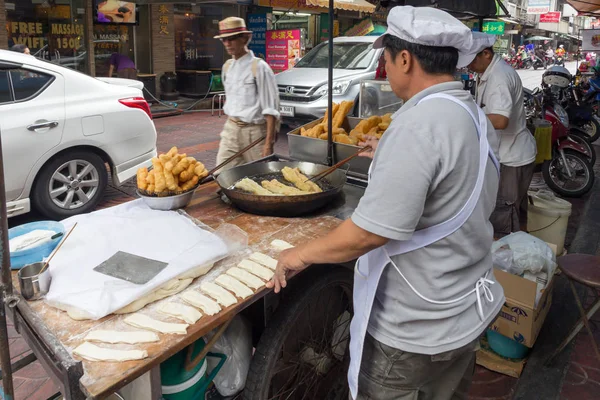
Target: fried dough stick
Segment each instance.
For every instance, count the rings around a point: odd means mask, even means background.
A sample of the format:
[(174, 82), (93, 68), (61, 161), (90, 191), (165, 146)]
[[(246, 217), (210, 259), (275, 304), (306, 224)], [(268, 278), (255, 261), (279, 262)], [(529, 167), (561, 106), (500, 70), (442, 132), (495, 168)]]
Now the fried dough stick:
[(262, 187), (257, 183), (251, 179), (245, 178), (235, 184), (234, 188), (241, 190), (252, 193), (258, 195), (266, 195), (271, 196), (275, 194), (271, 192)]
[(311, 181), (308, 181), (308, 178), (300, 172), (298, 168), (284, 167), (281, 171), (283, 175), (286, 180), (292, 183), (299, 189), (306, 192), (319, 193), (323, 191), (318, 185)]
[(274, 193), (288, 196), (293, 195), (305, 195), (310, 193), (299, 190), (299, 189), (285, 185), (275, 179), (269, 181), (265, 180), (260, 183), (266, 189)]

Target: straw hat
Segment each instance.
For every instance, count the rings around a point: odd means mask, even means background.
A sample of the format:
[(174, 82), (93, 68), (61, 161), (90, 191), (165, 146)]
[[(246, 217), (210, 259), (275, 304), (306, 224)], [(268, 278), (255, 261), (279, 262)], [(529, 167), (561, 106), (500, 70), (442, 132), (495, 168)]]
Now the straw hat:
[(219, 22), (219, 35), (215, 36), (214, 39), (219, 39), (247, 33), (251, 34), (252, 32), (247, 29), (244, 19), (236, 17), (229, 17)]

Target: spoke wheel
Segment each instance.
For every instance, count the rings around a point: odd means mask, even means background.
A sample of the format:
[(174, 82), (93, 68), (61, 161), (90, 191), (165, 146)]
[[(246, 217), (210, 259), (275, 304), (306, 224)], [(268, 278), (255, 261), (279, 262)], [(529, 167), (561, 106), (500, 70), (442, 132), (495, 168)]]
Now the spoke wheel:
[(97, 192), (99, 187), (99, 174), (97, 169), (90, 162), (83, 160), (71, 160), (61, 165), (53, 174), (50, 180), (48, 188), (50, 197), (55, 205), (65, 210), (74, 210), (83, 206), (93, 199)]
[[(584, 155), (566, 148), (565, 153), (566, 165), (562, 157), (558, 156), (549, 161), (546, 161), (543, 166), (543, 174), (546, 184), (554, 191), (560, 195), (567, 197), (580, 197), (586, 193), (592, 188), (594, 181), (594, 171)], [(567, 169), (567, 164), (570, 168), (572, 176), (569, 176)]]
[(331, 400), (348, 399), (347, 373), (349, 364), (349, 340), (350, 320), (352, 313), (352, 271), (342, 268), (328, 268), (307, 272), (280, 304), (271, 322), (261, 337), (252, 361), (243, 398), (247, 400), (269, 400), (273, 399), (292, 400), (316, 399)]

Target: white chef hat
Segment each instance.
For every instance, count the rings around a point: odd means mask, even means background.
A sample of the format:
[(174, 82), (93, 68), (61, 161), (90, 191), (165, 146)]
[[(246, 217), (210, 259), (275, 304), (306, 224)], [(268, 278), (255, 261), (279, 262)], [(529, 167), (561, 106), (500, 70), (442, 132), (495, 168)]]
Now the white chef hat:
[(464, 60), (468, 63), (466, 65), (470, 64), (480, 52), (488, 48), (493, 47), (497, 39), (497, 36), (480, 32), (472, 32), (473, 40), (473, 44), (470, 51), (464, 56)]
[(457, 49), (459, 53), (458, 68), (466, 67), (473, 59), (465, 60), (464, 56), (468, 57), (473, 45), (473, 37), (469, 28), (457, 19), (446, 12), (435, 8), (425, 7), (397, 6), (390, 10), (387, 20), (388, 27), (385, 33), (375, 41), (374, 48), (383, 48), (383, 37), (387, 34), (394, 36), (411, 43), (428, 46), (439, 47), (452, 47)]

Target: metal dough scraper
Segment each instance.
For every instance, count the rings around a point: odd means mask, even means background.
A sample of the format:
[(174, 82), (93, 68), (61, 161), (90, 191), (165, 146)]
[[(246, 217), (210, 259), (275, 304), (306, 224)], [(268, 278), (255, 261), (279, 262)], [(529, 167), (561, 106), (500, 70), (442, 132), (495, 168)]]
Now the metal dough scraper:
[(165, 268), (169, 264), (160, 261), (149, 259), (126, 252), (119, 251), (98, 266), (94, 268), (94, 271), (113, 277), (127, 281), (136, 284), (146, 284)]

